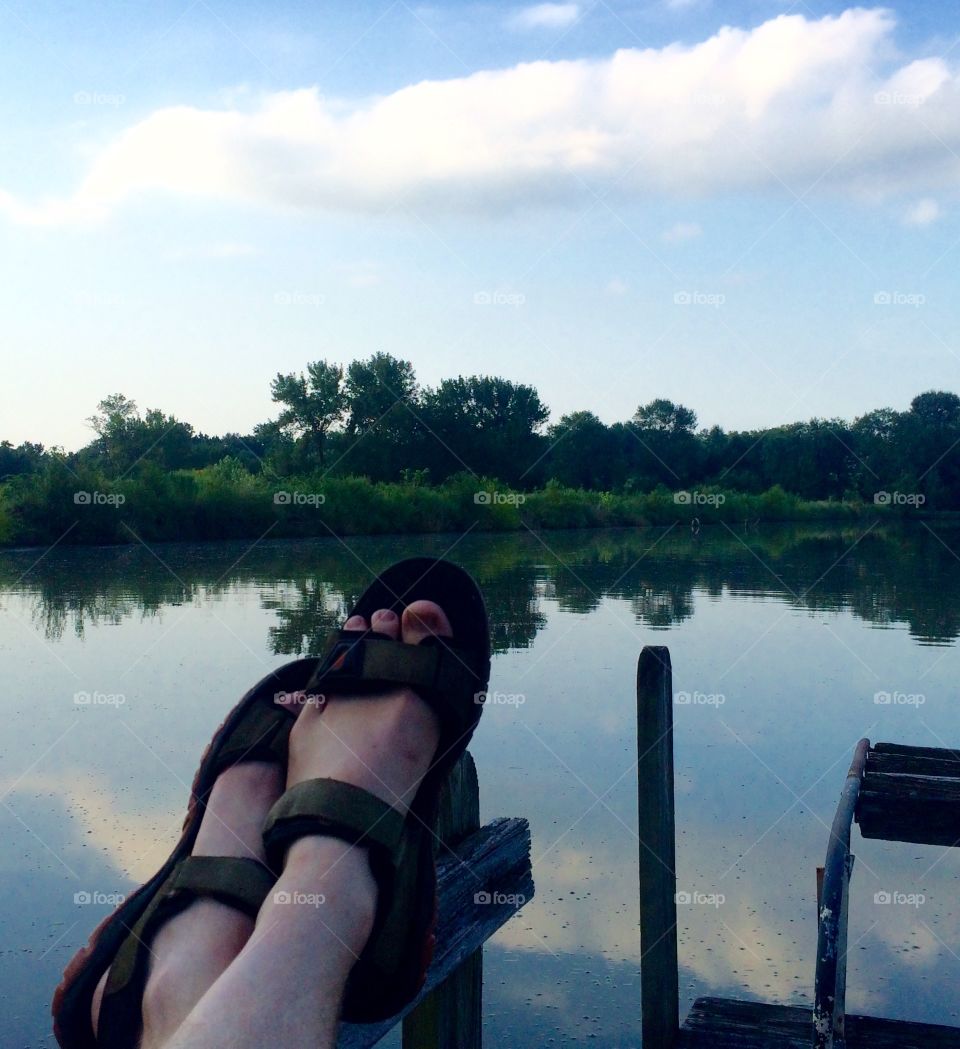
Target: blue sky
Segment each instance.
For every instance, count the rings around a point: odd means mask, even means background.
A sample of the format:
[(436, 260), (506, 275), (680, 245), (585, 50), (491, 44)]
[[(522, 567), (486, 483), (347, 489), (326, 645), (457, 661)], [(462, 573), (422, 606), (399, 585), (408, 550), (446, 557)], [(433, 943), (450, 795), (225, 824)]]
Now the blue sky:
[(412, 360), (423, 384), (458, 374), (493, 373), (536, 385), (555, 417), (585, 407), (614, 422), (658, 395), (693, 406), (702, 424), (745, 428), (816, 416), (852, 417), (877, 406), (906, 407), (913, 394), (932, 387), (960, 389), (957, 188), (960, 178), (960, 13), (947, 3), (852, 9), (839, 4), (663, 2), (648, 4), (227, 4), (185, 3), (66, 5), (16, 2), (0, 8), (0, 113), (6, 146), (0, 161), (0, 288), (5, 366), (0, 396), (0, 437), (76, 448), (90, 438), (83, 421), (113, 391), (184, 418), (205, 432), (245, 431), (275, 413), (267, 391), (273, 375), (321, 357), (344, 362), (382, 350)]

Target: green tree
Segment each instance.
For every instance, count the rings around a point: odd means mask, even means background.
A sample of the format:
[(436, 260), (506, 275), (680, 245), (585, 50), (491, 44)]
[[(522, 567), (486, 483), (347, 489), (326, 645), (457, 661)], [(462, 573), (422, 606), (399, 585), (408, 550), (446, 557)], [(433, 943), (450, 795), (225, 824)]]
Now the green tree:
[(530, 483), (528, 475), (545, 449), (540, 431), (550, 414), (534, 387), (491, 376), (461, 377), (442, 381), (435, 389), (427, 389), (422, 396), (422, 423), (423, 457), (435, 475), (446, 476), (465, 467), (479, 475), (497, 477), (513, 484)]
[(675, 489), (693, 482), (697, 475), (699, 451), (694, 431), (697, 419), (694, 411), (667, 399), (659, 398), (637, 408), (631, 422), (622, 433), (630, 439), (625, 450), (634, 484), (639, 488), (649, 490), (659, 484)]
[(119, 472), (128, 466), (131, 437), (134, 425), (139, 421), (139, 412), (136, 402), (117, 392), (104, 398), (98, 404), (96, 413), (87, 419), (87, 423), (91, 426), (97, 435), (99, 450), (106, 462), (107, 467)]
[(960, 423), (960, 397), (952, 392), (940, 391), (929, 391), (912, 398), (910, 409), (910, 413), (926, 426), (935, 427), (941, 427), (954, 426)]
[(308, 446), (309, 450), (316, 453), (320, 467), (324, 466), (327, 435), (331, 428), (341, 421), (347, 409), (348, 401), (344, 383), (344, 372), (341, 366), (322, 360), (307, 364), (307, 374), (278, 374), (271, 384), (272, 399), (285, 407), (276, 421), (280, 430), (295, 437)]
[(366, 361), (353, 361), (347, 370), (346, 389), (349, 406), (347, 430), (351, 435), (365, 434), (375, 428), (387, 435), (408, 430), (409, 409), (416, 404), (419, 391), (412, 363), (398, 359), (379, 351)]
[(643, 406), (638, 407), (632, 419), (639, 429), (673, 435), (692, 434), (696, 427), (697, 417), (695, 411), (666, 399), (658, 398)]
[(404, 468), (415, 468), (426, 465), (418, 460), (417, 449), (420, 437), (419, 410), (419, 390), (412, 364), (380, 352), (363, 361), (354, 361), (348, 366), (345, 385), (348, 402), (348, 412), (345, 430), (338, 443), (339, 471), (360, 474), (379, 480), (397, 479)]
[(11, 442), (5, 440), (0, 443), (0, 480), (9, 477), (32, 473), (39, 468), (44, 458), (44, 445), (24, 442), (15, 448)]
[(610, 431), (594, 413), (589, 411), (578, 411), (564, 415), (549, 431), (548, 436), (550, 442), (549, 469), (550, 477), (569, 487), (610, 490), (616, 483), (614, 472), (614, 442)]

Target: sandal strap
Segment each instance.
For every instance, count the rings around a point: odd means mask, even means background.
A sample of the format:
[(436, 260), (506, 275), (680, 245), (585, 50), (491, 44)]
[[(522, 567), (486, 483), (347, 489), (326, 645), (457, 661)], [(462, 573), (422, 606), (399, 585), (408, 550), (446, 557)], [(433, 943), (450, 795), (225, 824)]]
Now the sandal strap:
[(314, 779), (301, 782), (288, 790), (270, 810), (264, 828), (264, 841), (269, 864), (279, 868), (287, 847), (301, 837), (314, 834), (329, 835), (368, 848), (370, 868), (378, 887), (377, 909), (372, 931), (357, 966), (385, 979), (408, 959), (412, 921), (409, 904), (415, 895), (422, 856), (426, 854), (432, 869), (432, 849), (428, 846), (424, 852), (422, 839), (426, 831), (379, 798), (360, 787), (334, 779)]
[(446, 638), (431, 635), (418, 644), (410, 644), (384, 637), (373, 632), (342, 631), (333, 636), (326, 652), (306, 687), (307, 692), (315, 694), (330, 691), (345, 695), (366, 694), (398, 687), (410, 687), (434, 709), (440, 721), (445, 739), (458, 739), (476, 725), (485, 696), (486, 681), (489, 675), (489, 659)]
[(392, 867), (397, 864), (405, 823), (404, 816), (397, 810), (363, 788), (339, 780), (320, 778), (300, 782), (286, 791), (271, 809), (265, 822), (263, 834), (269, 864), (279, 869), (284, 853), (292, 842), (304, 836), (317, 834), (337, 837), (352, 844), (360, 844), (373, 849)]
[(212, 772), (213, 777), (228, 768), (243, 762), (254, 761), (273, 761), (286, 766), (288, 738), (295, 719), (290, 712), (281, 706), (263, 700), (252, 703), (243, 716), (220, 746)]
[(142, 1025), (141, 1008), (150, 952), (150, 942), (161, 926), (198, 898), (213, 898), (254, 918), (274, 885), (275, 877), (262, 863), (251, 858), (231, 857), (187, 856), (176, 864), (155, 892), (149, 903), (120, 946), (111, 965), (100, 1008), (97, 1044), (111, 1049), (136, 1045)]
[(276, 876), (262, 863), (251, 858), (235, 857), (189, 856), (176, 865), (171, 875), (169, 886), (166, 890), (168, 896), (172, 897), (180, 893), (187, 893), (194, 897), (211, 897), (240, 911), (252, 918), (256, 917), (262, 904), (276, 881)]

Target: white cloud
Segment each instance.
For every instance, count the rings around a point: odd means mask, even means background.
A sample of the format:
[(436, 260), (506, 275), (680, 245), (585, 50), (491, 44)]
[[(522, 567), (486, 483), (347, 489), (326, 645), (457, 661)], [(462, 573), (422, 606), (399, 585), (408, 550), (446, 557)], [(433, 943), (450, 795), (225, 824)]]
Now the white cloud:
[(401, 203), (436, 213), (495, 214), (526, 207), (582, 206), (598, 188), (611, 193), (611, 198), (688, 197), (756, 189), (800, 193), (810, 185), (874, 201), (896, 194), (930, 195), (954, 190), (960, 173), (960, 76), (945, 58), (928, 58), (890, 67), (895, 19), (887, 10), (854, 9), (815, 21), (798, 14), (778, 16), (749, 31), (725, 27), (700, 44), (619, 50), (607, 59), (533, 62), (448, 80), (420, 82), (376, 98), (350, 103), (326, 97), (316, 87), (268, 94), (258, 100), (211, 111), (186, 105), (161, 109), (132, 125), (95, 155), (79, 187), (63, 199), (31, 201), (0, 190), (0, 213), (14, 221), (50, 225), (105, 217), (127, 200), (147, 193), (214, 197), (308, 211), (380, 212)]
[(573, 24), (578, 18), (580, 14), (579, 4), (574, 3), (541, 3), (521, 9), (508, 18), (508, 25), (515, 29), (564, 28)]
[(694, 222), (678, 222), (661, 234), (662, 238), (665, 242), (672, 243), (685, 241), (697, 238), (702, 235), (702, 230), (699, 224)]
[(903, 220), (905, 225), (920, 227), (928, 226), (942, 217), (942, 211), (937, 201), (932, 198), (922, 198), (908, 206), (904, 213)]

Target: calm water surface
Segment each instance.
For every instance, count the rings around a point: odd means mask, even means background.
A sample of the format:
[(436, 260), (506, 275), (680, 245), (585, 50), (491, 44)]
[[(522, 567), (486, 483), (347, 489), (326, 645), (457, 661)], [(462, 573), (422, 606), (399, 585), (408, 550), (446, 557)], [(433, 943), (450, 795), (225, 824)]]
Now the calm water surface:
[[(485, 953), (484, 1013), (487, 1042), (509, 1046), (640, 1043), (634, 675), (642, 644), (670, 645), (676, 690), (694, 701), (675, 705), (679, 889), (707, 902), (680, 906), (681, 1009), (705, 992), (800, 1004), (811, 999), (816, 937), (815, 872), (847, 765), (858, 737), (932, 746), (960, 746), (957, 658), (960, 609), (960, 533), (917, 527), (841, 531), (828, 528), (566, 533), (245, 544), (169, 545), (141, 548), (25, 551), (0, 555), (0, 649), (4, 670), (0, 748), (0, 1004), (6, 1046), (49, 1046), (48, 1000), (62, 968), (109, 906), (82, 900), (126, 892), (155, 871), (175, 841), (198, 756), (227, 709), (254, 680), (291, 657), (313, 651), (375, 572), (403, 555), (448, 553), (477, 575), (490, 605), (496, 648), (491, 690), (518, 698), (487, 708), (472, 748), (480, 770), (482, 816), (521, 815), (531, 820), (536, 898), (491, 941)], [(863, 840), (854, 832), (856, 864), (850, 920), (849, 1009), (960, 1025), (960, 851)], [(883, 891), (918, 895), (917, 905), (876, 903)], [(78, 692), (117, 698), (112, 702), (76, 703)], [(876, 702), (877, 693), (907, 695), (913, 702)]]

